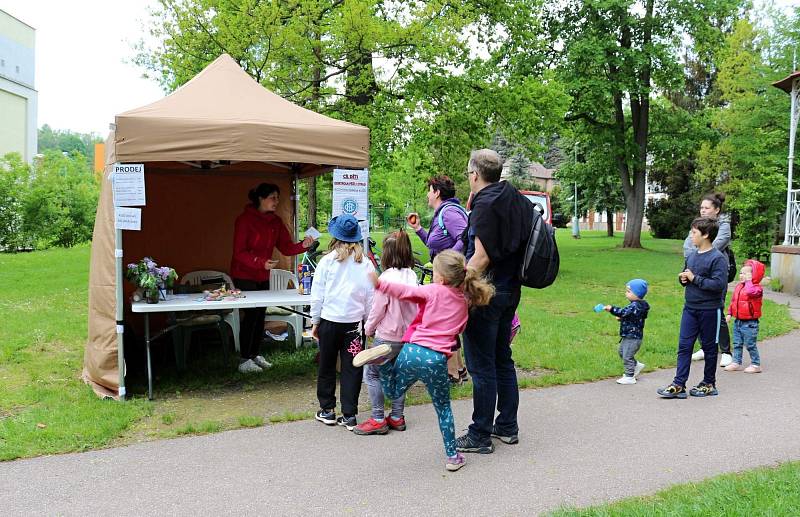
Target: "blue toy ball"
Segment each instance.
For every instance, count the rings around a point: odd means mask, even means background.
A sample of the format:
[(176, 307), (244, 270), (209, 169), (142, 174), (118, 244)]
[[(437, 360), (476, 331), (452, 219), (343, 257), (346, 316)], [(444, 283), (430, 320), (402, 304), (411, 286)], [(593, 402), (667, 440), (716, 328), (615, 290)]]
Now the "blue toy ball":
[(600, 303), (594, 307), (594, 311), (597, 313), (602, 312), (604, 309), (604, 304)]

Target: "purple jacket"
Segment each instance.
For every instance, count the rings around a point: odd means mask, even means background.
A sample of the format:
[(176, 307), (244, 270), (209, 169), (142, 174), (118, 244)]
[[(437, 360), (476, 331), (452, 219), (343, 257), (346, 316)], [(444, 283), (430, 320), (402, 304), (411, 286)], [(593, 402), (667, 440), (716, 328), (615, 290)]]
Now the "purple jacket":
[(459, 237), (467, 226), (467, 219), (459, 208), (453, 207), (446, 209), (442, 217), (442, 221), (447, 231), (446, 236), (438, 223), (439, 213), (449, 205), (460, 205), (460, 201), (456, 198), (450, 198), (442, 203), (434, 213), (430, 228), (427, 232), (422, 226), (416, 233), (429, 250), (431, 259), (440, 252), (447, 249), (451, 249), (462, 253), (463, 243)]

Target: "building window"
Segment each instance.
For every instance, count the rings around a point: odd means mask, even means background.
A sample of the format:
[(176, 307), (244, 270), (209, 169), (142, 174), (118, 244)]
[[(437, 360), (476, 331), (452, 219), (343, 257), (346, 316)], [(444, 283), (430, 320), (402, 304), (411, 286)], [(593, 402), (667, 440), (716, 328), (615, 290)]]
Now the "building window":
[(5, 67), (5, 61), (4, 59), (0, 59), (0, 67)]
[(19, 73), (20, 71), (20, 67), (17, 65), (15, 68), (16, 73)]

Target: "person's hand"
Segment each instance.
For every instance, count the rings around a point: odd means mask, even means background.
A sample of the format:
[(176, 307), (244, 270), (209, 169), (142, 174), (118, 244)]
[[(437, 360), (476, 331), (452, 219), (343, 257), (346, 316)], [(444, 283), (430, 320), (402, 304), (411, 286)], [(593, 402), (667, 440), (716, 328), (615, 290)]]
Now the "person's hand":
[(687, 282), (690, 283), (692, 282), (695, 276), (693, 272), (689, 269), (686, 269), (683, 274)]
[(311, 330), (311, 336), (315, 341), (319, 342), (318, 325), (319, 324), (313, 324)]
[(726, 317), (726, 323), (730, 323), (730, 322), (732, 318), (733, 317), (729, 314), (727, 314)]
[(611, 305), (605, 305), (603, 309), (604, 311), (608, 311), (610, 312), (612, 307)]
[(408, 214), (407, 219), (408, 222), (411, 227), (416, 231), (420, 229), (421, 227), (420, 223), (420, 219), (418, 213), (413, 212)]
[(379, 280), (378, 276), (374, 271), (370, 271), (368, 274), (368, 278), (372, 285), (377, 288), (379, 284)]
[(278, 264), (278, 260), (270, 259), (265, 262), (264, 269), (269, 270), (274, 269), (277, 264)]
[(302, 242), (302, 246), (307, 249), (312, 245), (315, 239), (314, 238), (310, 236), (306, 236), (303, 240)]

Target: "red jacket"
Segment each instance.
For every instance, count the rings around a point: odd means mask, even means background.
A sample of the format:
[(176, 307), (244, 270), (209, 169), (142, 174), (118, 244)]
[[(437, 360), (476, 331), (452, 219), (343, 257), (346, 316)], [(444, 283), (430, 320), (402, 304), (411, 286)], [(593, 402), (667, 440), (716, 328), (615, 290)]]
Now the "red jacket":
[(759, 319), (761, 315), (763, 289), (759, 284), (763, 277), (765, 272), (765, 268), (764, 264), (756, 260), (746, 260), (744, 265), (749, 265), (752, 269), (752, 280), (738, 283), (735, 288), (728, 311), (730, 315), (739, 320), (752, 320)]
[(269, 271), (264, 268), (266, 262), (271, 258), (275, 247), (284, 255), (291, 256), (302, 253), (305, 249), (301, 243), (294, 243), (283, 221), (273, 212), (262, 213), (251, 205), (247, 205), (241, 215), (237, 217), (235, 224), (233, 248), (233, 253), (230, 270), (231, 277), (263, 282), (269, 280)]

